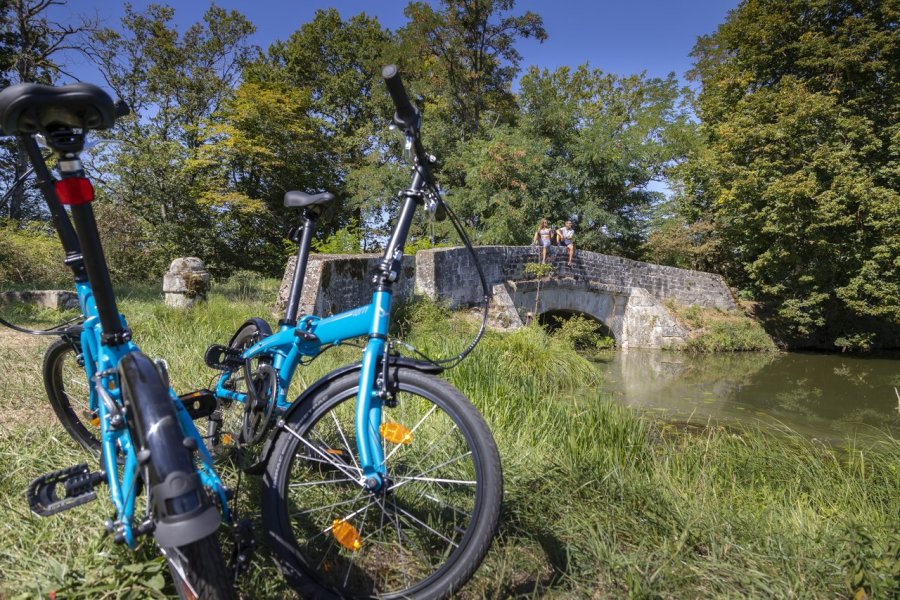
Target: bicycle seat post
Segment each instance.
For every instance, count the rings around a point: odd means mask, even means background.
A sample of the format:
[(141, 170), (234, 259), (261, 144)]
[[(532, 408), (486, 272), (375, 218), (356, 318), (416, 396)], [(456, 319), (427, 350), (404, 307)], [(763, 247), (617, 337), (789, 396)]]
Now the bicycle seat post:
[(288, 236), (290, 240), (298, 244), (298, 250), (293, 279), (284, 317), (279, 324), (294, 327), (297, 323), (297, 318), (311, 245), (318, 213), (315, 207), (304, 208), (301, 216), (304, 224), (299, 228), (292, 229)]
[(131, 340), (131, 332), (122, 324), (116, 302), (108, 269), (91, 203), (94, 199), (93, 186), (85, 176), (80, 156), (84, 143), (84, 132), (63, 128), (48, 133), (45, 139), (58, 158), (58, 168), (61, 178), (55, 185), (55, 193), (60, 203), (69, 206), (82, 253), (82, 258), (90, 282), (103, 332), (101, 340), (105, 345), (121, 345)]

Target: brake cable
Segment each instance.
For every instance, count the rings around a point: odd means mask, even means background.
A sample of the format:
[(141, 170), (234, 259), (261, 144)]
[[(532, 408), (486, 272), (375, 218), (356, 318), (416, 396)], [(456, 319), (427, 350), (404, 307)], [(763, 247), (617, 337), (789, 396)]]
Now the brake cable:
[(72, 333), (70, 329), (61, 329), (74, 322), (83, 320), (80, 314), (79, 316), (44, 330), (35, 330), (21, 327), (9, 322), (0, 317), (0, 325), (4, 326), (13, 330), (30, 335), (63, 336), (69, 335)]
[(481, 340), (486, 330), (490, 301), (492, 293), (488, 286), (480, 260), (459, 219), (455, 213), (441, 197), (431, 178), (422, 172), (422, 167), (417, 164), (416, 169), (426, 182), (430, 192), (444, 208), (450, 221), (465, 247), (472, 256), (483, 290), (483, 305), (482, 322), (478, 332), (468, 346), (461, 352), (455, 356), (443, 359), (433, 359), (410, 344), (399, 339), (392, 340), (392, 342), (400, 345), (417, 355), (427, 362), (442, 369), (451, 369), (459, 365), (474, 349)]

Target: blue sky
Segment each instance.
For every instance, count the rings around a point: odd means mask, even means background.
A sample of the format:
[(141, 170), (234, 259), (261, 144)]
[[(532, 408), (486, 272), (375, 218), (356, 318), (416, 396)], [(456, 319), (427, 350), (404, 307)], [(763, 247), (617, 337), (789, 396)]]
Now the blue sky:
[[(629, 2), (574, 0), (518, 0), (515, 12), (533, 11), (542, 15), (549, 38), (542, 44), (532, 41), (522, 41), (518, 47), (523, 56), (522, 66), (535, 65), (552, 69), (564, 65), (576, 66), (585, 63), (608, 72), (625, 75), (646, 71), (649, 75), (662, 77), (673, 71), (681, 77), (691, 66), (689, 53), (698, 36), (713, 32), (739, 0), (633, 0)], [(310, 19), (318, 8), (335, 7), (344, 18), (362, 12), (378, 17), (383, 26), (393, 29), (403, 26), (405, 1), (335, 0), (328, 2), (312, 2), (304, 0), (218, 0), (219, 6), (240, 11), (258, 27), (252, 42), (264, 48), (277, 39), (284, 39)], [(99, 15), (108, 26), (117, 27), (124, 11), (121, 0), (70, 0), (62, 13)], [(167, 3), (176, 9), (176, 22), (181, 30), (201, 17), (209, 3), (201, 1), (173, 1)], [(102, 83), (102, 79), (89, 64), (74, 65), (74, 73), (81, 79)], [(139, 11), (149, 3), (145, 0), (130, 0)]]

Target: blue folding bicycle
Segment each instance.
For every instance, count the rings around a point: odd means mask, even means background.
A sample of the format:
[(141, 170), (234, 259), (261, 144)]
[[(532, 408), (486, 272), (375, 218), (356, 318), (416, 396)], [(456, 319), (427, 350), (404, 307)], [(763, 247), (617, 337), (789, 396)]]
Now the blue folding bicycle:
[[(445, 209), (430, 172), (436, 159), (425, 152), (420, 139), (421, 116), (409, 100), (395, 66), (387, 66), (382, 74), (397, 110), (393, 121), (406, 137), (406, 148), (413, 161), (411, 185), (399, 195), (402, 201), (398, 219), (373, 278), (372, 303), (330, 317), (297, 314), (315, 222), (333, 195), (287, 192), (283, 204), (299, 210), (304, 225), (291, 236), (300, 245), (286, 313), (275, 333), (263, 318), (249, 319), (225, 346), (213, 346), (207, 351), (206, 364), (222, 371), (215, 392), (221, 406), (209, 421), (208, 441), (215, 450), (224, 451), (232, 439), (252, 454), (251, 469), (264, 471), (262, 513), (268, 541), (288, 582), (306, 597), (445, 598), (461, 587), (480, 565), (497, 530), (502, 493), (502, 475), (498, 451), (485, 421), (467, 398), (438, 376), (447, 364), (398, 356), (388, 338), (393, 284), (398, 280), (404, 248), (416, 208)], [(367, 338), (362, 361), (326, 374), (292, 401), (286, 397), (291, 380), (300, 362), (358, 336)], [(472, 250), (459, 223), (450, 210), (455, 227)], [(456, 362), (473, 349), (485, 327), (477, 337)], [(241, 424), (228, 426), (230, 413)], [(489, 292), (482, 276), (485, 293), (485, 316)]]
[[(225, 566), (216, 533), (223, 518), (229, 521), (228, 492), (213, 469), (212, 459), (191, 419), (212, 415), (216, 401), (203, 395), (189, 398), (190, 412), (170, 388), (165, 361), (149, 359), (131, 340), (131, 332), (118, 310), (91, 203), (94, 196), (90, 181), (85, 177), (80, 158), (88, 131), (107, 129), (128, 110), (96, 86), (84, 83), (58, 87), (33, 84), (18, 84), (0, 91), (0, 135), (16, 135), (32, 165), (66, 254), (65, 263), (72, 269), (83, 323), (33, 333), (60, 336), (45, 354), (44, 379), (53, 409), (73, 438), (101, 459), (97, 472), (82, 464), (38, 477), (28, 486), (28, 499), (32, 512), (44, 517), (96, 500), (96, 487), (107, 483), (116, 514), (106, 525), (115, 542), (134, 548), (141, 536), (152, 534), (169, 567), (179, 598), (235, 599), (232, 575)], [(51, 175), (35, 136), (41, 136), (57, 159), (58, 181)], [(140, 491), (146, 491), (146, 507), (136, 506)]]

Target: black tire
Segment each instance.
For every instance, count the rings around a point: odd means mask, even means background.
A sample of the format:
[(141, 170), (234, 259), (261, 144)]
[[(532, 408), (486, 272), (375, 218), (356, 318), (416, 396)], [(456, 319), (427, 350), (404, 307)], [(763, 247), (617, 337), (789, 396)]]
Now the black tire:
[[(237, 443), (243, 445), (246, 441), (244, 429), (244, 415), (245, 405), (239, 402), (220, 399), (216, 418), (209, 421), (207, 436), (210, 451), (215, 457), (222, 458), (227, 456)], [(260, 319), (252, 319), (244, 324), (234, 335), (227, 346), (242, 351), (272, 333), (267, 323)], [(247, 393), (247, 385), (244, 370), (240, 369), (232, 374), (230, 380), (233, 384), (235, 391)]]
[(80, 341), (60, 339), (50, 345), (45, 354), (42, 371), (45, 388), (51, 405), (57, 417), (71, 437), (81, 446), (98, 458), (100, 454), (100, 431), (99, 420), (93, 421), (97, 414), (90, 411), (90, 388), (84, 368), (79, 362), (81, 353)]
[[(195, 457), (179, 424), (168, 386), (157, 365), (140, 352), (134, 352), (123, 357), (118, 364), (119, 382), (123, 403), (127, 409), (129, 426), (138, 453), (146, 452), (148, 458), (142, 471), (146, 486), (155, 527), (154, 535), (167, 561), (180, 598), (218, 600), (235, 598), (232, 579), (228, 576), (216, 533), (220, 522), (209, 491), (203, 488), (195, 472)], [(162, 542), (163, 536), (172, 542)]]
[(396, 443), (384, 440), (389, 482), (387, 492), (369, 492), (363, 487), (356, 457), (354, 409), (359, 370), (338, 377), (298, 407), (277, 437), (264, 479), (263, 518), (268, 540), (289, 583), (309, 598), (346, 597), (417, 598), (447, 598), (469, 580), (482, 561), (497, 530), (502, 494), (502, 472), (496, 445), (481, 415), (460, 392), (439, 378), (408, 368), (398, 368), (397, 406), (383, 409), (382, 424), (396, 423), (406, 428), (393, 436)]
[(165, 555), (178, 597), (183, 600), (231, 600), (237, 598), (233, 586), (233, 578), (226, 566), (217, 537), (214, 534), (188, 545), (175, 549), (166, 549)]

